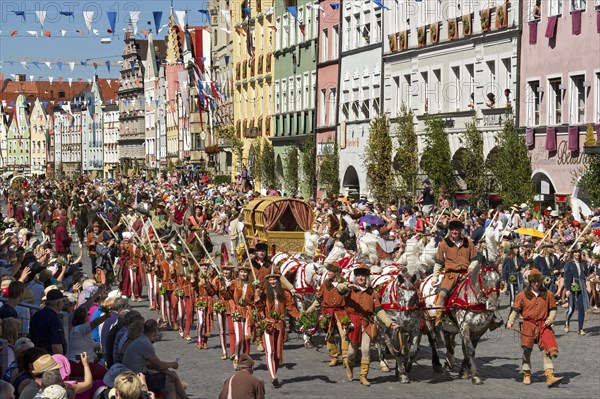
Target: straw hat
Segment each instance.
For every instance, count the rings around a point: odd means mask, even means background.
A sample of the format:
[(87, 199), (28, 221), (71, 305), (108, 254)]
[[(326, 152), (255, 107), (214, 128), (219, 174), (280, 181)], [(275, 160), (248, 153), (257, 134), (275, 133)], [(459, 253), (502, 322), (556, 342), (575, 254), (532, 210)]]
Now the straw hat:
[(61, 365), (54, 360), (51, 355), (45, 354), (33, 362), (33, 366), (32, 373), (35, 375), (40, 375), (47, 371), (51, 370), (55, 370), (61, 368)]

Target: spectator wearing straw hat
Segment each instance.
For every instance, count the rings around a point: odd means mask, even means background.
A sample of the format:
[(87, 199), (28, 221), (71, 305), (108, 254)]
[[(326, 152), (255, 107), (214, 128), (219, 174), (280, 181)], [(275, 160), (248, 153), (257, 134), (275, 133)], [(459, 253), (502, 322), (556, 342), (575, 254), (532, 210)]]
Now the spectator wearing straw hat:
[(240, 357), (238, 367), (239, 367), (239, 371), (224, 382), (223, 387), (219, 395), (219, 399), (235, 398), (258, 399), (265, 399), (265, 392), (264, 381), (253, 376), (254, 366), (254, 362), (249, 355), (243, 353)]

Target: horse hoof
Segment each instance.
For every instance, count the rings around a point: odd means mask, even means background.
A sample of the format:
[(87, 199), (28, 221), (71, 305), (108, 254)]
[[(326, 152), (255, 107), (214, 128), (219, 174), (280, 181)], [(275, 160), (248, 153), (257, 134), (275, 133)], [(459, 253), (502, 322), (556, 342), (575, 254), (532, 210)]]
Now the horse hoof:
[(482, 379), (478, 376), (473, 376), (471, 379), (473, 384), (476, 385), (482, 385), (483, 383)]
[(466, 380), (470, 379), (470, 377), (468, 373), (459, 372), (458, 377), (460, 379)]
[(380, 371), (383, 372), (390, 372), (390, 371), (389, 367), (385, 364), (381, 364), (383, 365), (380, 365)]
[(435, 364), (434, 366), (433, 364), (433, 369), (434, 373), (443, 373), (444, 370), (441, 364)]
[(408, 384), (410, 383), (410, 379), (405, 375), (400, 375), (399, 382), (399, 383), (404, 384)]

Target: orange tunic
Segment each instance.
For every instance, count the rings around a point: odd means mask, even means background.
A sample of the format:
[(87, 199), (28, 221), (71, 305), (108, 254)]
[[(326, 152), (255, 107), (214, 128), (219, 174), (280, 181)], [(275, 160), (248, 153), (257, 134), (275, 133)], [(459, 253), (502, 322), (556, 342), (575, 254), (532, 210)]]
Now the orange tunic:
[(374, 316), (382, 307), (377, 293), (370, 287), (365, 290), (350, 290), (346, 300), (346, 310), (352, 321), (354, 328), (348, 335), (348, 338), (356, 345), (360, 342), (363, 329), (372, 338), (377, 337), (377, 327), (374, 321)]
[(548, 291), (543, 291), (537, 296), (528, 288), (517, 295), (511, 309), (520, 314), (523, 318), (523, 322), (521, 326), (521, 346), (529, 348), (533, 348), (534, 343), (537, 343), (540, 348), (550, 356), (555, 356), (558, 352), (558, 346), (551, 326), (545, 326), (545, 321), (548, 317), (551, 311), (557, 308), (554, 296)]

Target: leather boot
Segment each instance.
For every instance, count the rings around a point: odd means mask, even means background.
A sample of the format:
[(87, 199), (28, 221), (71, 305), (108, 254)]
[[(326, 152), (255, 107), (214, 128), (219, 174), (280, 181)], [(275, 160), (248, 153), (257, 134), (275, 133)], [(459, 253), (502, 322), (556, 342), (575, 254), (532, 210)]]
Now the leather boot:
[(256, 350), (259, 352), (264, 352), (263, 340), (262, 337), (256, 337)]
[(330, 358), (329, 366), (331, 367), (335, 367), (337, 365), (338, 361), (338, 351), (337, 346), (335, 343), (327, 342), (327, 348), (329, 352)]
[(523, 384), (528, 385), (532, 384), (531, 383), (531, 371), (529, 370), (524, 370), (523, 383)]
[(346, 357), (343, 361), (344, 366), (345, 368), (346, 374), (348, 381), (352, 381), (353, 379), (353, 367), (352, 362), (350, 362)]
[(369, 368), (369, 363), (367, 362), (361, 362), (360, 381), (360, 383), (364, 386), (370, 386), (370, 382), (367, 380)]
[(546, 378), (546, 383), (549, 388), (559, 383), (564, 378), (562, 377), (556, 377), (554, 374), (554, 369), (550, 368), (545, 370), (544, 369), (544, 373)]

